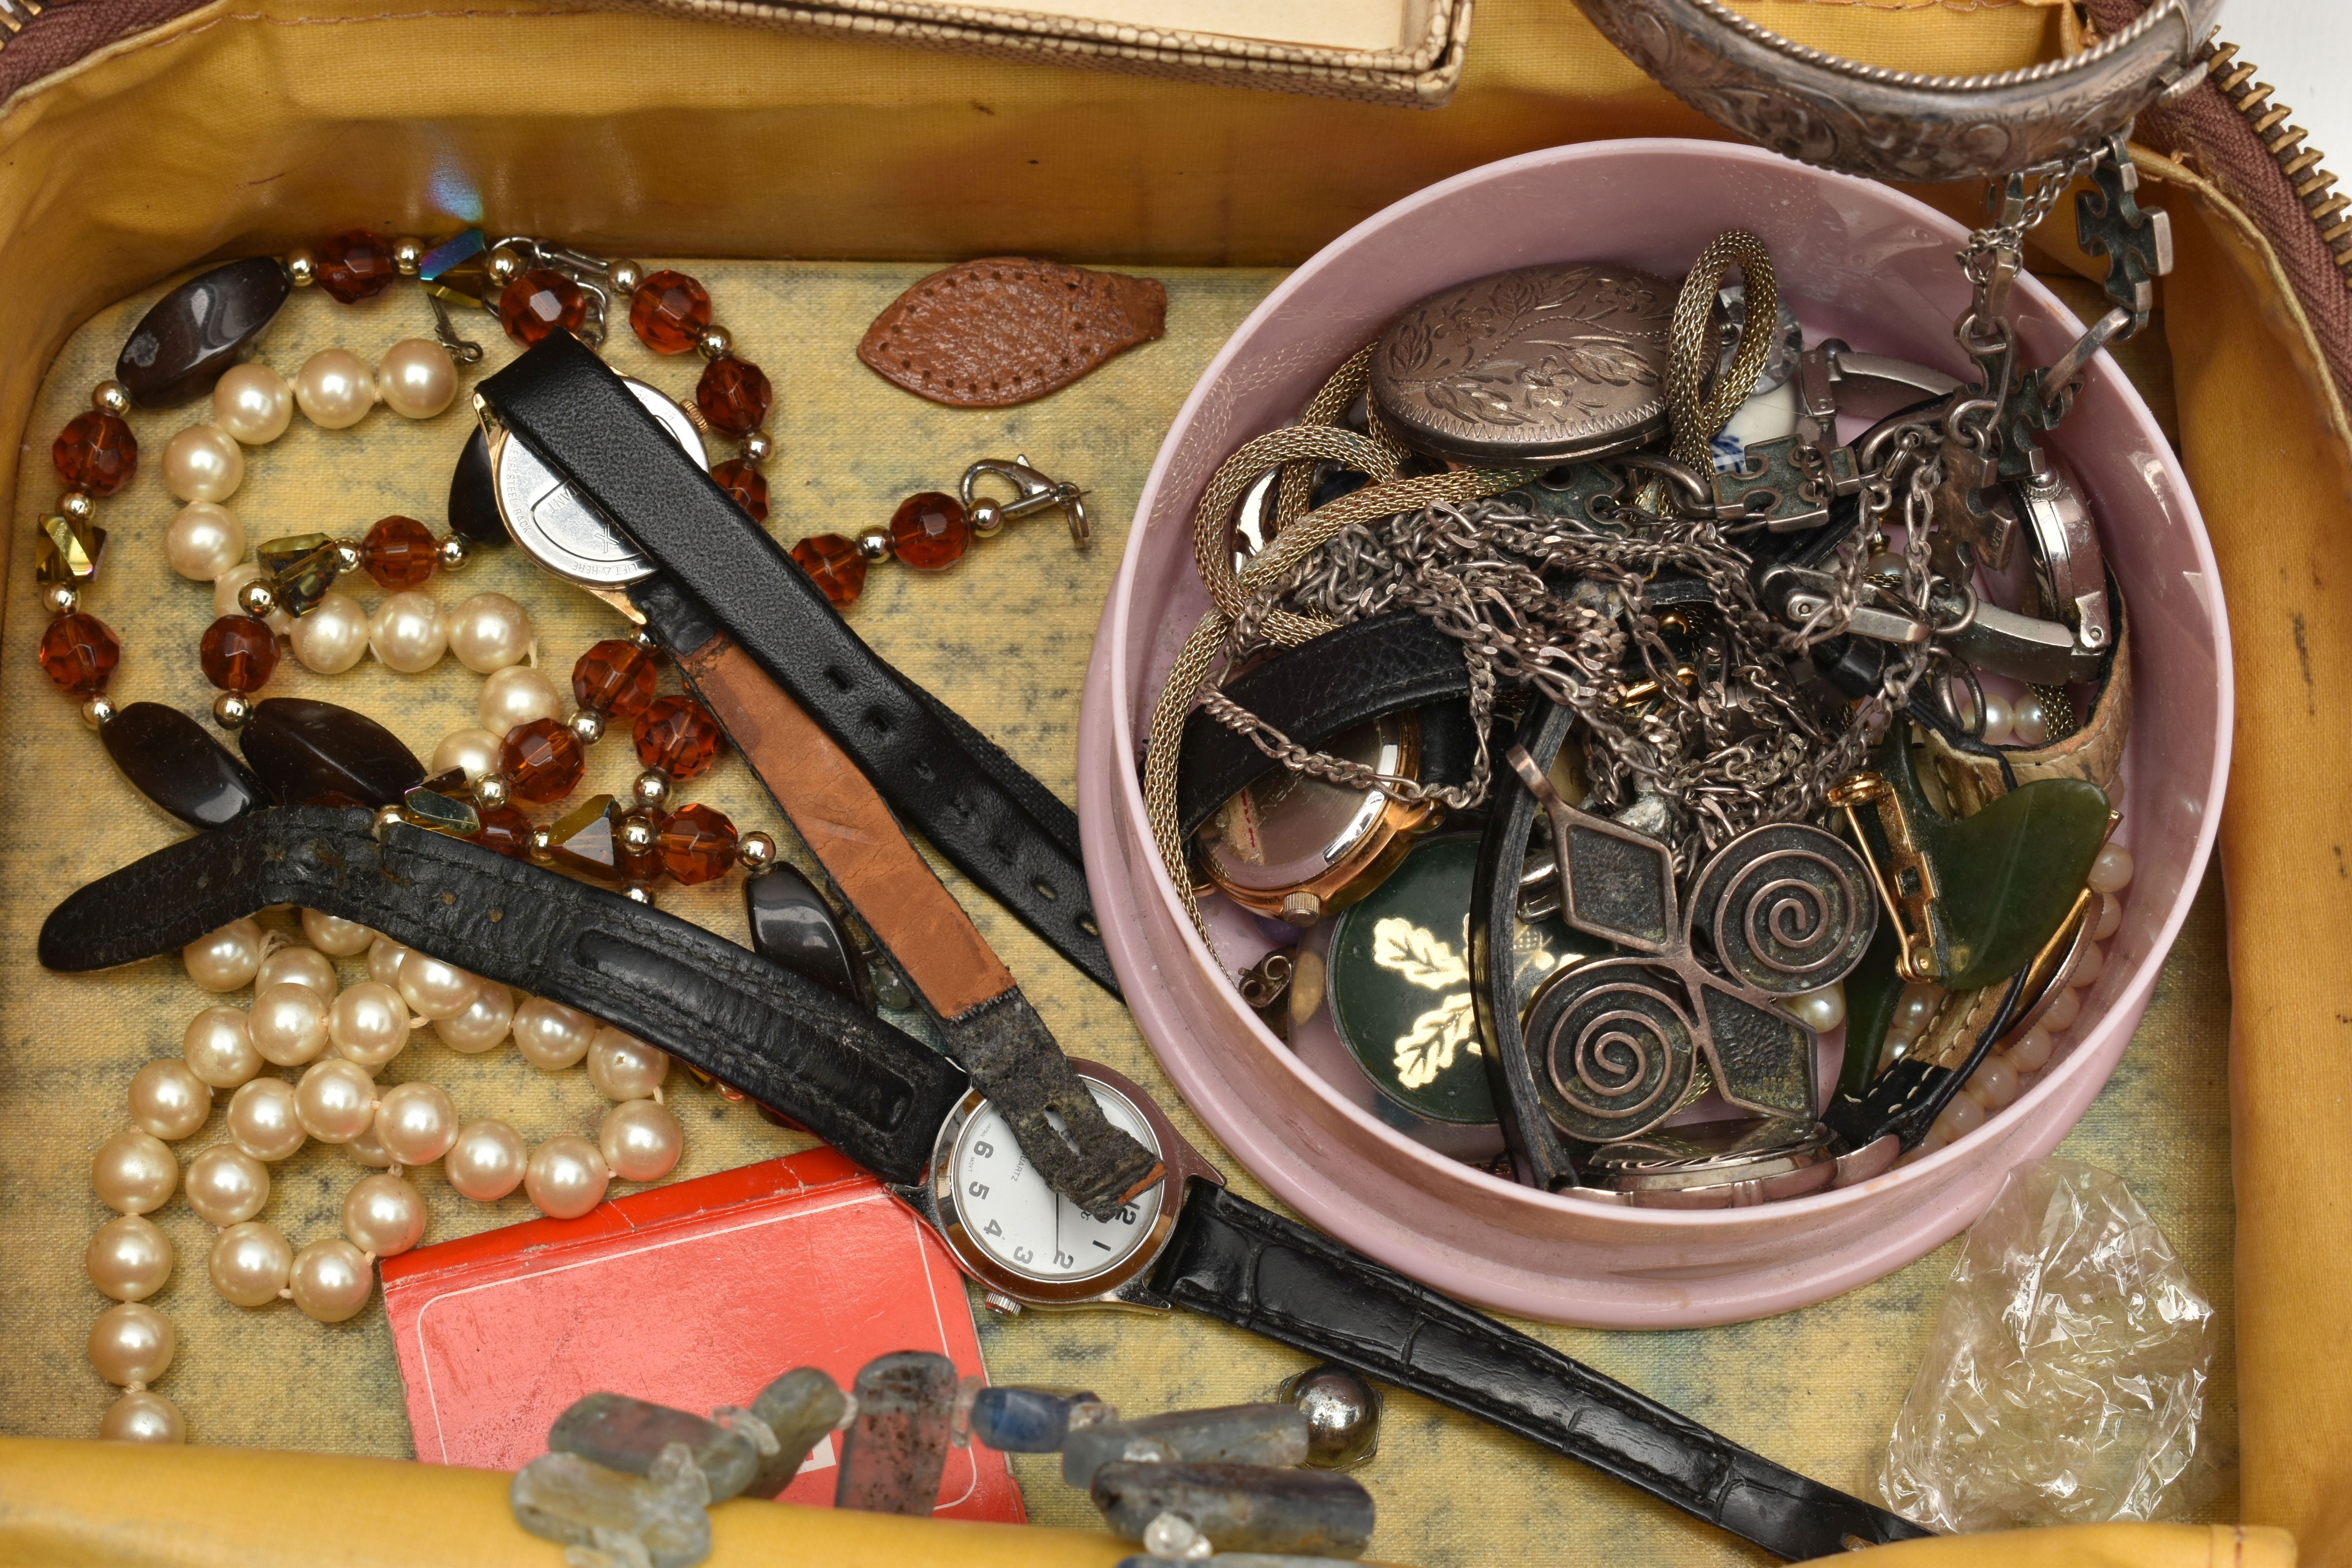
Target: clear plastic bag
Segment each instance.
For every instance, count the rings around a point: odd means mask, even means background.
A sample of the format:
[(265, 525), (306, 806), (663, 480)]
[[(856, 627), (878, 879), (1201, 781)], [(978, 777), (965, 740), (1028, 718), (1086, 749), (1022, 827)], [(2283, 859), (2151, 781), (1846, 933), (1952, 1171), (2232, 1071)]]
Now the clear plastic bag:
[(1971, 1531), (2046, 1525), (2179, 1518), (2208, 1493), (2217, 1467), (2198, 1454), (2205, 1389), (2216, 1338), (2210, 1302), (2196, 1289), (2166, 1238), (2119, 1177), (2082, 1163), (2055, 1158), (2014, 1174), (1968, 1235), (1923, 1364), (1896, 1421), (1878, 1483), (1888, 1507), (1937, 1531)]

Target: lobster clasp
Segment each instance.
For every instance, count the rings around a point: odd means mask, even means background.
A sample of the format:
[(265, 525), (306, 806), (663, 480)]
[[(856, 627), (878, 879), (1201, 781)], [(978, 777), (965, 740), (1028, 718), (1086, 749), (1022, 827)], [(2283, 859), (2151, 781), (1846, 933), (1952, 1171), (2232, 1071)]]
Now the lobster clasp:
[[(1082, 548), (1089, 542), (1091, 531), (1081, 489), (1073, 483), (1054, 480), (1032, 466), (1024, 454), (1010, 461), (988, 458), (972, 463), (964, 472), (959, 483), (959, 498), (967, 510), (975, 536), (992, 537), (1006, 522), (1058, 506), (1065, 512), (1074, 544)], [(976, 497), (976, 483), (985, 476), (1010, 481), (1018, 494), (1006, 502)]]

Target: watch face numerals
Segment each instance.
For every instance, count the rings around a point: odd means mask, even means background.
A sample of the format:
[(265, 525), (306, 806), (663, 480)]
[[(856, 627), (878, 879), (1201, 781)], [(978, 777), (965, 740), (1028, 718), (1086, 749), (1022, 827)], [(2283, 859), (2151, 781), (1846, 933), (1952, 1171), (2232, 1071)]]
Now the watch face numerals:
[[(1055, 1283), (1084, 1279), (1115, 1268), (1151, 1237), (1161, 1208), (1164, 1183), (1132, 1201), (1107, 1219), (1098, 1221), (1054, 1191), (1030, 1164), (993, 1105), (982, 1104), (971, 1116), (955, 1142), (948, 1191), (965, 1234), (999, 1266), (1031, 1279)], [(1097, 1082), (1088, 1084), (1108, 1120), (1157, 1153), (1163, 1152), (1148, 1121), (1121, 1094)]]

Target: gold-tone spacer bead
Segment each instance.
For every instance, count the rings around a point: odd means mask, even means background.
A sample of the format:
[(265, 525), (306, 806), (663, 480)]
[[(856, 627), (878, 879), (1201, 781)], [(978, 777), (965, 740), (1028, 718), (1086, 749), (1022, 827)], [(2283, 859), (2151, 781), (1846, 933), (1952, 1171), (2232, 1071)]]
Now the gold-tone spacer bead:
[(471, 561), (470, 546), (461, 535), (451, 533), (439, 541), (436, 551), (440, 569), (453, 574), (462, 572)]
[(478, 805), (486, 809), (495, 809), (509, 804), (511, 791), (508, 781), (499, 774), (489, 773), (476, 781), (471, 788)]
[(583, 746), (593, 746), (602, 740), (605, 732), (605, 721), (604, 716), (592, 710), (583, 709), (574, 711), (565, 721), (567, 726)]
[(213, 709), (214, 720), (224, 730), (234, 732), (242, 729), (251, 718), (251, 700), (244, 694), (236, 692), (224, 692), (215, 699)]
[(86, 521), (94, 516), (96, 511), (95, 500), (89, 493), (78, 488), (61, 492), (58, 510), (69, 519), (78, 521)]
[(493, 280), (501, 285), (510, 282), (524, 269), (522, 257), (510, 247), (499, 246), (489, 252), (485, 264)]
[(108, 378), (98, 383), (92, 391), (91, 401), (93, 408), (100, 412), (119, 416), (128, 413), (132, 404), (128, 391), (118, 380)]
[(779, 854), (775, 839), (764, 831), (755, 831), (742, 836), (737, 847), (737, 857), (740, 864), (751, 870), (757, 871), (774, 864)]
[(81, 712), (85, 723), (93, 731), (99, 730), (115, 717), (116, 710), (107, 698), (101, 695), (92, 697), (82, 705)]
[(347, 540), (334, 542), (338, 574), (360, 571), (364, 563), (363, 545), (361, 542)]
[(397, 271), (404, 277), (417, 277), (425, 248), (420, 240), (413, 237), (401, 237), (394, 240), (392, 249), (393, 258)]
[(379, 808), (374, 816), (373, 826), (373, 835), (380, 841), (384, 838), (390, 827), (405, 820), (404, 809), (400, 805), (394, 804)]
[(254, 618), (265, 620), (278, 609), (278, 596), (274, 584), (266, 579), (257, 578), (242, 585), (237, 592), (237, 602), (241, 612)]
[(283, 265), (289, 280), (295, 288), (307, 288), (315, 283), (317, 276), (317, 265), (315, 258), (308, 248), (299, 247), (289, 252), (283, 258)]
[(640, 264), (631, 259), (616, 258), (607, 264), (607, 277), (614, 289), (624, 296), (633, 295), (643, 281), (644, 271)]
[(860, 556), (868, 563), (880, 563), (889, 560), (894, 552), (890, 534), (887, 529), (877, 527), (866, 530), (859, 534), (856, 542)]
[(633, 854), (643, 854), (653, 850), (658, 840), (659, 829), (650, 816), (642, 812), (633, 812), (624, 817), (620, 826), (622, 847)]
[(755, 465), (764, 464), (775, 454), (776, 443), (771, 432), (763, 427), (753, 431), (742, 439), (742, 455), (745, 460)]
[(650, 907), (654, 904), (653, 891), (648, 884), (639, 881), (630, 881), (621, 889), (622, 896), (633, 901)]
[(707, 361), (716, 361), (731, 353), (733, 345), (731, 334), (724, 326), (715, 323), (703, 330), (698, 338), (697, 346), (702, 357)]
[(643, 807), (659, 807), (667, 804), (671, 795), (673, 785), (669, 775), (661, 769), (648, 769), (638, 775), (632, 787), (633, 798)]
[(551, 834), (547, 827), (542, 826), (533, 829), (530, 840), (530, 853), (532, 859), (544, 863), (551, 858)]
[(59, 583), (47, 585), (41, 590), (44, 607), (53, 617), (75, 613), (79, 608), (79, 592), (77, 586), (68, 583)]

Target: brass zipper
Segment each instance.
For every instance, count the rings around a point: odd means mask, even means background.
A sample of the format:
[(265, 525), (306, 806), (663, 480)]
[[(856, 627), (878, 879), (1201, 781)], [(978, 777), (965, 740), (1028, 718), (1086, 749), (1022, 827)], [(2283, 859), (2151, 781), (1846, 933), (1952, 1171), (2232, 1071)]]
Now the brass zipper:
[(7, 39), (21, 32), (26, 23), (41, 15), (44, 8), (37, 0), (0, 0), (0, 29), (5, 29), (6, 37), (0, 38), (0, 47), (4, 47)]
[(2313, 222), (2321, 228), (2321, 237), (2347, 287), (2352, 289), (2352, 216), (2347, 216), (2352, 196), (2332, 191), (2337, 178), (2321, 166), (2324, 153), (2307, 145), (2304, 128), (2286, 123), (2294, 111), (2273, 100), (2271, 85), (2253, 80), (2257, 68), (2239, 58), (2237, 46), (2210, 39), (2201, 52), (2210, 79), (2223, 98), (2246, 122), (2280, 169)]

